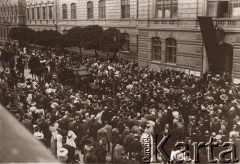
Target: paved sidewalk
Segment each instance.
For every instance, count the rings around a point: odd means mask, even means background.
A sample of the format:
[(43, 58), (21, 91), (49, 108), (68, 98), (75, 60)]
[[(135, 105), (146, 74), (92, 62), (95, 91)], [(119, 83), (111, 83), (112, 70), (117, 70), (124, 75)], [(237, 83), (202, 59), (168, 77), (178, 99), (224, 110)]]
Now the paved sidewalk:
[[(30, 69), (25, 69), (24, 73), (25, 79), (30, 78), (32, 78), (32, 75), (30, 73)], [(0, 64), (0, 72), (4, 71), (3, 70), (2, 64)], [(9, 69), (8, 67), (7, 69)]]

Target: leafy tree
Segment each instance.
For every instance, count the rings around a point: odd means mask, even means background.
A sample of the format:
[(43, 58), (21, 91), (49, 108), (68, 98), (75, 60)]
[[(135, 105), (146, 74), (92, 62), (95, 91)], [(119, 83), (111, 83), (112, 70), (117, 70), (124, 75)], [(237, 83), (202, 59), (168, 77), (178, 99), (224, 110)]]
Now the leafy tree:
[(20, 38), (19, 35), (20, 37), (19, 33), (20, 35), (19, 31), (19, 27), (14, 27), (10, 29), (9, 35), (10, 39), (14, 40), (18, 40)]
[(42, 30), (44, 31), (39, 31), (35, 33), (35, 44), (37, 44), (48, 47), (53, 47), (57, 45), (58, 43), (58, 41), (62, 35), (57, 31), (53, 30)]
[(25, 28), (24, 31), (25, 36), (24, 34), (25, 37), (25, 41), (29, 43), (34, 43), (34, 42), (36, 38), (36, 34), (35, 36), (36, 32), (35, 31), (29, 28)]
[(100, 38), (101, 48), (104, 51), (110, 52), (114, 52), (116, 55), (116, 51), (117, 53), (123, 46), (125, 42), (125, 38), (121, 32), (116, 28), (111, 27), (107, 29), (103, 31), (103, 32)]
[(19, 46), (22, 46), (24, 43), (29, 42), (27, 43), (32, 43), (34, 39), (34, 37), (35, 31), (31, 29), (26, 27), (27, 26), (21, 26), (19, 27), (15, 27), (11, 29), (9, 35), (10, 39), (17, 40), (19, 41)]
[(95, 25), (91, 25), (89, 26), (88, 26), (83, 29), (82, 36), (83, 41), (82, 44), (83, 42), (83, 47), (86, 49), (94, 49), (95, 51), (95, 55), (98, 48), (99, 50), (100, 44), (100, 38), (103, 31), (103, 28), (101, 26)]
[(60, 38), (60, 42), (59, 44), (64, 47), (79, 47), (80, 49), (80, 53), (81, 51), (81, 49), (82, 45), (80, 44), (82, 41), (82, 28), (78, 26), (74, 27), (67, 31), (67, 33), (61, 36), (63, 37)]

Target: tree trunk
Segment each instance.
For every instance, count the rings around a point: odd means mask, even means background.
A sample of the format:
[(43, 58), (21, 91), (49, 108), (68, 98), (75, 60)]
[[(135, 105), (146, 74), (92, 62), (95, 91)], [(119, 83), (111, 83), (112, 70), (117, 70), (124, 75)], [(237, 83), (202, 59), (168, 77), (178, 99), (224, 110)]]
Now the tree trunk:
[(81, 47), (79, 47), (80, 56), (82, 54)]
[(95, 50), (94, 48), (95, 52), (95, 57), (97, 53), (97, 52), (96, 48)]

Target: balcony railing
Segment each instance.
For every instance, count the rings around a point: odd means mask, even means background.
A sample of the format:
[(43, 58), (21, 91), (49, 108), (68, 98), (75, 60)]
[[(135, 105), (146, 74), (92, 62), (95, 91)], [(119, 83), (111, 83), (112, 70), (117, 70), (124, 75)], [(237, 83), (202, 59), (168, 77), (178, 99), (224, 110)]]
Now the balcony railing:
[(214, 19), (215, 24), (222, 27), (231, 28), (240, 28), (240, 25), (239, 27), (240, 23), (240, 19), (229, 19), (231, 18), (227, 19), (225, 18), (223, 19)]

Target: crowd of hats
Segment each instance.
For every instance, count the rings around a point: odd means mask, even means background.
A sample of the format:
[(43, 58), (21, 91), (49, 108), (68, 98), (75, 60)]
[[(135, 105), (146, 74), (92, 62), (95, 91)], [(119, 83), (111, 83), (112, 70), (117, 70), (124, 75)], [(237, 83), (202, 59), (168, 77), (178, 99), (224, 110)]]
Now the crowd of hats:
[[(94, 84), (100, 88), (100, 91), (96, 92), (85, 90), (79, 90), (69, 86), (65, 86), (55, 81), (48, 83), (41, 83), (36, 80), (29, 79), (23, 84), (19, 84), (14, 90), (9, 90), (3, 81), (1, 84), (1, 100), (10, 101), (9, 96), (11, 92), (18, 93), (19, 99), (23, 107), (18, 111), (14, 110), (13, 114), (24, 124), (28, 119), (32, 125), (34, 135), (38, 139), (46, 138), (46, 146), (51, 147), (51, 139), (53, 132), (57, 131), (63, 137), (67, 137), (70, 130), (76, 137), (75, 142), (72, 146), (83, 151), (84, 144), (83, 140), (86, 136), (93, 139), (92, 144), (97, 142), (98, 131), (107, 126), (108, 141), (113, 144), (118, 137), (118, 145), (122, 145), (126, 156), (129, 152), (131, 144), (127, 142), (125, 138), (140, 139), (143, 134), (147, 133), (155, 138), (158, 134), (160, 138), (170, 133), (173, 137), (173, 144), (177, 141), (184, 141), (188, 140), (188, 142), (202, 141), (211, 136), (216, 139), (219, 143), (230, 140), (235, 143), (239, 139), (240, 121), (240, 86), (232, 84), (231, 77), (228, 73), (215, 74), (206, 73), (201, 77), (196, 77), (177, 71), (166, 69), (154, 70), (148, 67), (141, 67), (134, 61), (107, 61), (100, 62), (94, 57), (84, 56), (81, 64), (85, 65), (93, 73), (94, 79)], [(67, 155), (69, 151), (59, 146), (58, 155)], [(9, 105), (8, 110), (12, 111)], [(31, 130), (31, 126), (26, 128)], [(114, 138), (114, 134), (119, 134)]]

